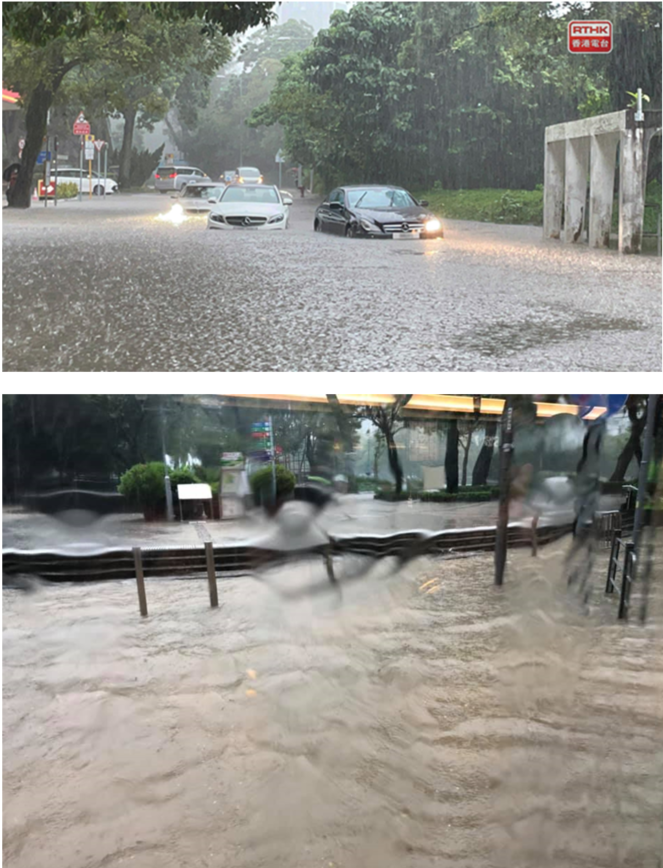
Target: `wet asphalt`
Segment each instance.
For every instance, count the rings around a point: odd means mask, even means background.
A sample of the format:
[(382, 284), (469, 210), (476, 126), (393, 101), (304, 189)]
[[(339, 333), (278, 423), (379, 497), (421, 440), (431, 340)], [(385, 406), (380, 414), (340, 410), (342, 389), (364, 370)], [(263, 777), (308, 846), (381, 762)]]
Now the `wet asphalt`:
[(312, 232), (316, 199), (294, 200), (288, 232), (211, 232), (200, 217), (175, 225), (157, 218), (173, 205), (169, 197), (148, 193), (44, 207), (37, 203), (27, 212), (3, 210), (4, 371), (361, 371), (366, 370), (419, 371), (659, 371), (661, 367), (661, 259), (652, 255), (630, 257), (542, 240), (540, 228), (445, 220), (445, 239), (401, 242), (354, 240)]

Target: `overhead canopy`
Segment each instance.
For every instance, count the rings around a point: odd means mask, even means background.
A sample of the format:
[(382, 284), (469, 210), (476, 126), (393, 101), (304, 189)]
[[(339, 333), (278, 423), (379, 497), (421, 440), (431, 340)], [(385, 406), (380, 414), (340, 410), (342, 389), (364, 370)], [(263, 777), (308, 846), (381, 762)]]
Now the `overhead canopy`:
[[(475, 396), (449, 395), (426, 395), (414, 394), (403, 410), (401, 415), (408, 415), (414, 411), (438, 413), (472, 414), (477, 411), (480, 415), (497, 416), (502, 414), (505, 402), (502, 398), (482, 397), (477, 399), (475, 407)], [(265, 402), (276, 408), (284, 404), (297, 404), (328, 405), (327, 395), (322, 394), (264, 394), (260, 395), (236, 394), (223, 397)], [(339, 404), (352, 405), (387, 405), (395, 402), (395, 396), (384, 394), (337, 394)], [(578, 415), (579, 407), (573, 404), (561, 404), (545, 402), (535, 402), (538, 418), (547, 418), (560, 414)], [(597, 406), (583, 416), (588, 420), (597, 418), (607, 411), (605, 407)]]

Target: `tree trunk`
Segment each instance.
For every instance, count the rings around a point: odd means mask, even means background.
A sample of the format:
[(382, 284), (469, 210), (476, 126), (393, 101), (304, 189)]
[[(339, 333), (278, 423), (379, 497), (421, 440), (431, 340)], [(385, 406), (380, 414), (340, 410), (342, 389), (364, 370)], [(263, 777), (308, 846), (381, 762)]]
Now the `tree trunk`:
[(461, 484), (464, 488), (467, 484), (467, 470), (469, 454), (472, 438), (472, 433), (471, 430), (468, 434), (468, 438), (467, 445), (463, 447), (464, 452), (462, 470), (462, 480)]
[(483, 485), (487, 484), (496, 438), (498, 425), (498, 421), (487, 421), (485, 428), (485, 436), (483, 444), (474, 466), (472, 480), (472, 485)]
[(403, 473), (397, 448), (393, 436), (390, 431), (384, 433), (387, 446), (387, 455), (390, 468), (395, 479), (395, 484), (396, 494), (399, 495), (402, 489)]
[(637, 414), (638, 406), (638, 398), (634, 396), (627, 399), (627, 405), (628, 413), (631, 424), (631, 430), (629, 438), (618, 458), (615, 469), (609, 481), (623, 481), (629, 465), (634, 456), (639, 463), (641, 462), (642, 454), (640, 439), (645, 426), (646, 418), (646, 412), (643, 412), (639, 418)]
[(447, 491), (455, 494), (458, 490), (459, 479), (458, 456), (458, 421), (454, 419), (449, 421), (447, 429), (446, 451), (445, 458), (445, 467)]
[(46, 133), (48, 110), (54, 97), (54, 92), (44, 84), (40, 82), (32, 93), (26, 108), (26, 142), (22, 155), (21, 166), (14, 187), (7, 190), (8, 206), (14, 208), (29, 208), (31, 203), (32, 181), (38, 155), (42, 148), (43, 139)]
[(119, 184), (121, 189), (128, 189), (131, 185), (131, 158), (133, 137), (137, 112), (135, 108), (126, 110), (123, 114), (125, 122), (124, 125), (122, 146), (120, 154), (119, 179)]

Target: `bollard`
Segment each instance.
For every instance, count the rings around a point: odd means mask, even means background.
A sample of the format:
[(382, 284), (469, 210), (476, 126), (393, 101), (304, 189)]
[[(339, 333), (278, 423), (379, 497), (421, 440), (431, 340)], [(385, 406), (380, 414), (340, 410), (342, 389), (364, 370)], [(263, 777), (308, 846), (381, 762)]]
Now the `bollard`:
[(531, 545), (532, 549), (531, 554), (535, 558), (538, 554), (538, 536), (537, 531), (539, 519), (539, 515), (535, 514), (532, 520), (531, 529)]
[(147, 617), (148, 613), (142, 560), (142, 553), (140, 547), (134, 547), (133, 551), (136, 575), (140, 612), (142, 617)]
[(213, 549), (213, 542), (205, 542), (205, 547), (207, 571), (209, 587), (210, 601), (210, 605), (214, 608), (218, 607), (218, 596)]
[(331, 545), (325, 546), (323, 556), (326, 567), (327, 575), (330, 582), (335, 584), (337, 581), (334, 574), (333, 567), (332, 549)]

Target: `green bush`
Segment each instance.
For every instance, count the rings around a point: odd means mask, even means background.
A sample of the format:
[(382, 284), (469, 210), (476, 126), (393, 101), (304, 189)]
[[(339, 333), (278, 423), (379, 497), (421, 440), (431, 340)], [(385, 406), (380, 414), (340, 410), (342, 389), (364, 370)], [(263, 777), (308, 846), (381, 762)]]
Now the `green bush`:
[(543, 225), (543, 191), (539, 184), (534, 191), (526, 190), (485, 189), (449, 191), (434, 187), (424, 191), (420, 191), (415, 194), (417, 198), (429, 200), (429, 207), (443, 218), (512, 224)]
[[(249, 481), (256, 504), (269, 504), (272, 500), (272, 468), (269, 464), (252, 474)], [(285, 499), (292, 494), (296, 483), (296, 476), (282, 465), (276, 464), (276, 490), (277, 500)]]
[(75, 198), (78, 194), (78, 186), (73, 182), (58, 182), (57, 187), (57, 198), (62, 199), (70, 199)]
[(473, 491), (463, 489), (454, 494), (445, 491), (429, 492), (422, 492), (420, 498), (422, 502), (483, 502), (493, 500), (499, 496), (499, 488), (495, 487), (486, 491), (477, 490)]
[(165, 466), (163, 462), (151, 462), (147, 464), (139, 464), (132, 467), (121, 476), (118, 491), (125, 497), (129, 504), (136, 506), (142, 509), (146, 517), (165, 511), (165, 493), (164, 484)]

